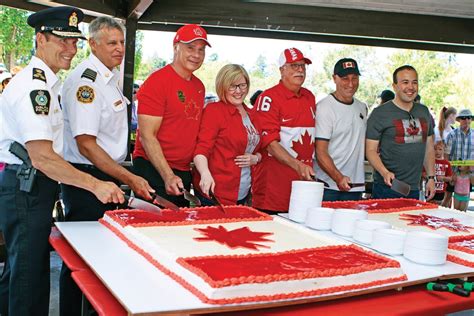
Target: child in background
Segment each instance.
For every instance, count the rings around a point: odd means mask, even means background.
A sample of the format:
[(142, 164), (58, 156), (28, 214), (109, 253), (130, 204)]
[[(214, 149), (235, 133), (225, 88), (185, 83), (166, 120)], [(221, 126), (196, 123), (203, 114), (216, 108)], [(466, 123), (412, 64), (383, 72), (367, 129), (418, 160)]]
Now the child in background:
[(450, 164), (448, 160), (444, 159), (444, 145), (443, 141), (437, 141), (434, 146), (435, 152), (435, 187), (436, 191), (435, 195), (431, 201), (439, 205), (442, 203), (448, 182), (452, 181), (452, 169)]
[(467, 209), (470, 198), (470, 192), (471, 184), (474, 183), (474, 179), (471, 175), (470, 166), (458, 166), (458, 172), (453, 176), (454, 186), (454, 192), (453, 196), (454, 200), (454, 208), (462, 211), (466, 211)]

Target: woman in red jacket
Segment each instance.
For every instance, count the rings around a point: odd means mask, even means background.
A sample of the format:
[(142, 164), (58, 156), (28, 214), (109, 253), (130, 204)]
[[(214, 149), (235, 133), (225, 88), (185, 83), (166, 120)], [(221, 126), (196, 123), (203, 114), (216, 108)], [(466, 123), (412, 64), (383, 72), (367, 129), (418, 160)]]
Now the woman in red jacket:
[(261, 159), (261, 154), (256, 152), (260, 141), (260, 132), (257, 122), (251, 112), (247, 112), (247, 108), (244, 102), (249, 90), (249, 77), (245, 69), (241, 65), (228, 64), (219, 71), (216, 78), (216, 91), (220, 102), (209, 103), (203, 113), (198, 139), (194, 155), (194, 162), (198, 173), (193, 182), (198, 194), (204, 205), (210, 204), (206, 197), (211, 189), (222, 204), (228, 205), (245, 203), (249, 195), (251, 180), (251, 166), (257, 164)]

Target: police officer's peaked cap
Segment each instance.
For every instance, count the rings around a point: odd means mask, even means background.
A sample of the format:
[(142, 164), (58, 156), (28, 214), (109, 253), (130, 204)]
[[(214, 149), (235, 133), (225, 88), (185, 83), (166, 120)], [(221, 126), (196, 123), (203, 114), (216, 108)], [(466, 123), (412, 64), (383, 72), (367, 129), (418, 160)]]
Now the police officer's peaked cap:
[(83, 20), (84, 14), (80, 9), (74, 7), (62, 6), (60, 7), (54, 7), (39, 11), (29, 16), (27, 22), (30, 26), (35, 28), (35, 32), (50, 32), (56, 36), (70, 38), (79, 38), (86, 39), (78, 28), (78, 24)]

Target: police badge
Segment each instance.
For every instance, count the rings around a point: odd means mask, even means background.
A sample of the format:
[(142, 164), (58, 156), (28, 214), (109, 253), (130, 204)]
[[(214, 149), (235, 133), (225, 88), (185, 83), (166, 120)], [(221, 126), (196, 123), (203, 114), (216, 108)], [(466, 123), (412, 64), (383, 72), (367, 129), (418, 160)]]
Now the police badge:
[(36, 114), (43, 115), (47, 115), (49, 114), (50, 102), (50, 96), (49, 91), (45, 90), (34, 90), (30, 92), (30, 97), (33, 107), (33, 109)]
[(94, 90), (92, 87), (88, 86), (82, 86), (80, 87), (79, 87), (76, 93), (77, 100), (82, 103), (91, 103), (94, 101), (95, 95)]

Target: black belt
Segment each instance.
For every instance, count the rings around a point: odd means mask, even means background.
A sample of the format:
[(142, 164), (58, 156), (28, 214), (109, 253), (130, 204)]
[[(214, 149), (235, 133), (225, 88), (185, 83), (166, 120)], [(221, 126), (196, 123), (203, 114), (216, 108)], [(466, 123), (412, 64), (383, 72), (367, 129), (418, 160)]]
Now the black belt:
[[(15, 164), (6, 164), (5, 166), (5, 170), (19, 171), (18, 170), (21, 165)], [(36, 171), (36, 175), (38, 176), (42, 176), (47, 177), (44, 173), (37, 169)]]
[(17, 171), (19, 169), (20, 165), (16, 164), (6, 164), (5, 166), (5, 170), (10, 170)]
[(98, 168), (93, 165), (87, 164), (75, 163), (71, 163), (71, 164), (79, 169), (84, 170), (84, 169), (89, 170), (99, 170)]

